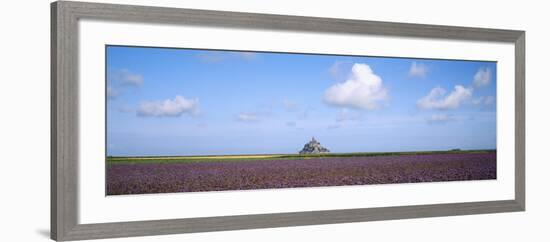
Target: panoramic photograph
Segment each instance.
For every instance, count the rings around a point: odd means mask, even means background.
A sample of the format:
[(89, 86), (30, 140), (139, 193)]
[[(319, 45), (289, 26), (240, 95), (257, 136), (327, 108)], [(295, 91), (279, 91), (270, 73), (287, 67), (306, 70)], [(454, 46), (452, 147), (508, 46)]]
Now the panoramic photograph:
[(194, 192), (410, 183), (491, 180), (497, 178), (496, 121), (497, 63), (493, 61), (431, 59), (427, 58), (359, 56), (318, 54), (165, 48), (109, 45), (105, 47), (106, 55), (106, 195)]

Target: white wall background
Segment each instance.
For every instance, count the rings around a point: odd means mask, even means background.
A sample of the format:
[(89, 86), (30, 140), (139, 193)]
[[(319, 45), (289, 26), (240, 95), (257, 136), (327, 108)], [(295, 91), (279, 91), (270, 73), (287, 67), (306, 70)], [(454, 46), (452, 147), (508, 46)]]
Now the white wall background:
[[(498, 28), (522, 29), (527, 31), (527, 212), (438, 218), (282, 228), (118, 239), (108, 241), (315, 241), (475, 241), (549, 241), (548, 220), (550, 213), (550, 182), (546, 179), (550, 164), (546, 152), (550, 130), (547, 125), (550, 121), (550, 97), (547, 93), (550, 87), (546, 64), (549, 54), (550, 32), (546, 23), (550, 19), (545, 1), (487, 1), (387, 0), (370, 2), (358, 0), (314, 1), (281, 0), (277, 1), (245, 0), (220, 1), (210, 0), (195, 1), (185, 0), (103, 0), (98, 2), (110, 2), (206, 9), (374, 20)], [(2, 32), (0, 49), (0, 135), (3, 166), (0, 170), (0, 181), (2, 192), (0, 204), (1, 241), (47, 241), (49, 236), (49, 36), (49, 1), (8, 1), (2, 4), (0, 22)]]

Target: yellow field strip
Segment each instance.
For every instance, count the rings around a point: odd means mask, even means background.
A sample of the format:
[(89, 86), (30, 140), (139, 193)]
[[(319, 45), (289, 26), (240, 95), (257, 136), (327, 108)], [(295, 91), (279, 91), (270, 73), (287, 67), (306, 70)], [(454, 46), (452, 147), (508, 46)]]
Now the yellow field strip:
[(191, 159), (214, 159), (212, 160), (219, 159), (233, 159), (254, 158), (275, 158), (281, 156), (279, 155), (237, 155), (231, 156), (233, 155), (230, 155), (226, 156), (187, 156), (165, 157), (118, 157), (108, 158), (111, 160), (161, 160), (159, 159), (166, 160), (170, 160)]

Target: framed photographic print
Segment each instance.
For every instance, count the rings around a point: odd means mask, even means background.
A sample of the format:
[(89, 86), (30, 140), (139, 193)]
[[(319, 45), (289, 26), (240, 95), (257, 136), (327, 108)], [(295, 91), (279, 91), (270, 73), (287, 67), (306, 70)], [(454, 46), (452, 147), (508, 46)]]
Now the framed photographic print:
[(525, 211), (525, 33), (521, 31), (245, 13), (60, 1), (52, 4), (52, 210), (51, 233), (54, 240), (74, 240), (382, 220), (519, 211)]

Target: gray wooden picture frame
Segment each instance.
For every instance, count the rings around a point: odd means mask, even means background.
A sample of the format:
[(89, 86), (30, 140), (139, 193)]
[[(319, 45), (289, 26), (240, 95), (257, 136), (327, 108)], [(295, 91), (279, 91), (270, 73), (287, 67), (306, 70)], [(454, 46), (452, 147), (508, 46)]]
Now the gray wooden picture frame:
[[(60, 241), (199, 232), (340, 223), (475, 214), (521, 211), (525, 210), (525, 31), (398, 23), (337, 19), (215, 11), (139, 6), (60, 1), (51, 4), (51, 238)], [(78, 99), (78, 23), (79, 19), (95, 19), (99, 20), (184, 25), (229, 27), (309, 32), (339, 33), (343, 34), (395, 36), (513, 43), (515, 47), (515, 199), (511, 200), (387, 207), (248, 215), (208, 217), (148, 221), (83, 224), (78, 222), (78, 123), (79, 112)]]

